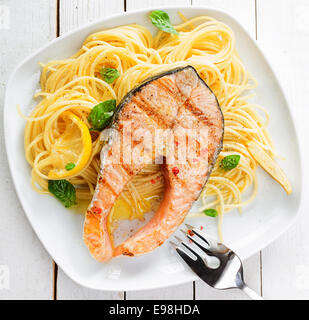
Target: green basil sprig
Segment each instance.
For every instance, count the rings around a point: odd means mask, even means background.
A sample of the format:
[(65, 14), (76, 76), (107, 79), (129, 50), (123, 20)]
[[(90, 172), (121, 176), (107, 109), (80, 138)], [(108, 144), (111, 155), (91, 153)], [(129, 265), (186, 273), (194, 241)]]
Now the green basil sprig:
[(76, 204), (76, 192), (75, 188), (69, 181), (65, 180), (49, 180), (48, 183), (48, 188), (49, 192), (53, 194), (57, 199), (61, 201), (66, 208), (68, 208), (75, 204)]
[(105, 68), (105, 67), (100, 70), (101, 77), (102, 75), (103, 80), (109, 84), (112, 84), (116, 79), (120, 77), (120, 74), (118, 70), (117, 69), (109, 68)]
[(99, 131), (101, 131), (107, 126), (108, 126), (116, 108), (116, 100), (108, 100), (103, 102), (102, 102), (95, 106), (94, 106), (89, 115), (88, 118), (89, 123), (92, 125), (92, 129)]
[(73, 169), (76, 165), (74, 163), (70, 162), (71, 163), (67, 163), (65, 167), (66, 170), (69, 171)]
[(230, 155), (228, 156), (227, 156), (221, 160), (220, 165), (221, 168), (227, 171), (231, 170), (237, 167), (239, 163), (240, 159), (240, 155)]
[(217, 217), (218, 215), (218, 213), (216, 209), (207, 209), (203, 211), (205, 215), (209, 216), (210, 217)]
[(165, 12), (160, 10), (154, 10), (156, 11), (152, 11), (150, 15), (150, 19), (153, 25), (155, 25), (157, 28), (161, 30), (175, 35), (179, 35), (179, 34), (172, 25), (170, 19), (169, 15)]

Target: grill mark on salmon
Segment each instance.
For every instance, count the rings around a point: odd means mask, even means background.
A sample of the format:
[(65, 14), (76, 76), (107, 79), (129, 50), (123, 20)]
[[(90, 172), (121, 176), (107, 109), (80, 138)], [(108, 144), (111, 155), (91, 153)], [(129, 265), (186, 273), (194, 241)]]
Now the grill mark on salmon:
[[(112, 128), (119, 129), (120, 136), (123, 138), (125, 134), (123, 125), (125, 121), (130, 121), (134, 132), (140, 129), (149, 131), (153, 137), (156, 129), (168, 129), (175, 134), (180, 128), (189, 129), (207, 129), (208, 136), (206, 137), (202, 134), (194, 138), (199, 150), (199, 162), (187, 158), (184, 164), (177, 164), (177, 171), (175, 165), (169, 163), (170, 157), (168, 154), (162, 167), (165, 181), (165, 192), (163, 201), (151, 221), (134, 235), (117, 247), (113, 247), (112, 241), (107, 229), (107, 219), (115, 201), (131, 178), (144, 167), (143, 163), (126, 164), (124, 154), (119, 157), (121, 164), (106, 163), (115, 156), (110, 151), (107, 147), (118, 147), (120, 142), (111, 135), (107, 146), (102, 149), (101, 156), (101, 170), (93, 199), (86, 213), (84, 228), (84, 241), (93, 257), (97, 260), (102, 262), (107, 261), (114, 256), (121, 255), (135, 256), (152, 251), (162, 244), (177, 228), (184, 220), (186, 215), (195, 201), (199, 196), (210, 175), (217, 157), (222, 147), (224, 127), (224, 119), (217, 99), (207, 85), (199, 76), (193, 67), (189, 66), (168, 71), (147, 80), (127, 94), (118, 107), (112, 123)], [(141, 151), (145, 151), (152, 160), (153, 154), (140, 144), (138, 138), (133, 144)], [(188, 148), (190, 141), (188, 133), (184, 133)], [(200, 152), (204, 144), (209, 153)], [(124, 153), (129, 151), (129, 146), (124, 144)]]
[(193, 115), (201, 121), (202, 121), (209, 126), (213, 125), (209, 120), (202, 112), (200, 109), (196, 108), (191, 104), (190, 99), (187, 99), (184, 104), (187, 110)]
[(165, 79), (165, 81), (161, 78), (156, 80), (162, 87), (163, 88), (172, 95), (176, 97), (179, 100), (177, 89), (174, 82), (169, 79)]
[(149, 105), (148, 101), (141, 97), (137, 98), (138, 97), (134, 97), (132, 100), (133, 102), (137, 104), (138, 107), (144, 111), (147, 115), (149, 117), (157, 124), (162, 126), (165, 128), (169, 128), (170, 124), (166, 122), (166, 121), (163, 116), (159, 113), (154, 111), (154, 109)]
[(102, 178), (100, 181), (100, 183), (105, 185), (115, 194), (113, 195), (117, 195), (117, 191), (115, 190), (114, 189), (111, 185), (106, 178)]

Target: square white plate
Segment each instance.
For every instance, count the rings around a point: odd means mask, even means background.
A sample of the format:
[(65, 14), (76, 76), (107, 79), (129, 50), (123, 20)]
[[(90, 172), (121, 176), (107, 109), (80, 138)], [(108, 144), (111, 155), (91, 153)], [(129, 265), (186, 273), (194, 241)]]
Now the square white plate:
[[(136, 258), (119, 257), (106, 264), (99, 263), (91, 258), (82, 240), (82, 232), (83, 216), (67, 210), (52, 196), (37, 194), (30, 185), (30, 169), (24, 157), (23, 134), (25, 122), (16, 112), (16, 104), (20, 105), (26, 115), (36, 105), (32, 98), (34, 92), (38, 87), (40, 69), (38, 63), (61, 58), (67, 58), (79, 49), (87, 35), (96, 31), (125, 24), (136, 23), (146, 26), (155, 34), (156, 30), (148, 19), (149, 9), (114, 16), (101, 20), (73, 31), (53, 41), (23, 61), (13, 73), (7, 86), (4, 114), (5, 138), (9, 164), (17, 193), (28, 218), (39, 238), (56, 263), (77, 283), (90, 288), (105, 290), (136, 290), (151, 289), (175, 285), (195, 280), (196, 276), (182, 264), (166, 243), (152, 253)], [(300, 204), (302, 182), (301, 163), (297, 136), (288, 104), (283, 91), (269, 64), (256, 43), (236, 20), (224, 12), (200, 7), (189, 7), (173, 8), (164, 8), (169, 14), (174, 25), (180, 22), (177, 12), (181, 11), (188, 18), (200, 15), (209, 15), (229, 25), (235, 32), (239, 52), (247, 67), (259, 82), (256, 101), (267, 108), (271, 114), (270, 129), (278, 153), (287, 159), (283, 161), (279, 161), (291, 181), (294, 192), (289, 198), (279, 185), (260, 169), (258, 173), (259, 185), (259, 193), (253, 204), (245, 208), (242, 217), (235, 210), (225, 216), (223, 231), (225, 242), (243, 258), (249, 257), (273, 241), (295, 221)], [(206, 217), (199, 219), (193, 218), (188, 222), (195, 225), (203, 225), (206, 231), (216, 237), (217, 232), (215, 219)]]

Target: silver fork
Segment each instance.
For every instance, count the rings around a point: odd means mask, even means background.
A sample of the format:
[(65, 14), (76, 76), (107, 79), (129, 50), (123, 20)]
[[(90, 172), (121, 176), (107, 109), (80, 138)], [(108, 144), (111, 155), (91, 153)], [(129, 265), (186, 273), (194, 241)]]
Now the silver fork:
[[(191, 242), (195, 244), (195, 246), (184, 241), (180, 237), (175, 236), (176, 239), (186, 250), (172, 241), (169, 242), (175, 247), (177, 252), (193, 271), (205, 282), (210, 286), (219, 290), (223, 290), (235, 288), (239, 288), (251, 298), (255, 300), (263, 300), (263, 298), (247, 286), (244, 281), (242, 263), (239, 257), (230, 249), (207, 236), (205, 233), (196, 228), (186, 224), (188, 231), (181, 230)], [(210, 267), (214, 262), (215, 259), (219, 264), (217, 267)], [(205, 254), (201, 254), (196, 247), (197, 246)]]

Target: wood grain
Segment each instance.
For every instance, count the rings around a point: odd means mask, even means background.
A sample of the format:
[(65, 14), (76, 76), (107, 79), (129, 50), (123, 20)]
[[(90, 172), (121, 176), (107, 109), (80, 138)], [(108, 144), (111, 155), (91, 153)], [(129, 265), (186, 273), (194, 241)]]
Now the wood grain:
[[(0, 201), (1, 205), (0, 216), (0, 265), (8, 266), (10, 274), (9, 281), (9, 290), (0, 289), (0, 300), (5, 299), (53, 299), (53, 262), (37, 238), (28, 221), (21, 207), (16, 195), (9, 171), (7, 160), (4, 150), (4, 138), (3, 133), (1, 129), (0, 144), (0, 177), (1, 184)], [(1, 48), (0, 53), (0, 105), (3, 106), (5, 86), (14, 68), (28, 55), (55, 37), (56, 31), (55, 0), (42, 1), (38, 0), (21, 1), (15, 0), (4, 0), (0, 4), (9, 16), (7, 28), (0, 27)], [(3, 123), (3, 113), (0, 112), (0, 122)]]
[(124, 10), (124, 0), (111, 0), (106, 1), (98, 0), (60, 0), (60, 10), (59, 14), (60, 18), (60, 34), (64, 33), (100, 18), (123, 12)]
[(135, 292), (134, 291), (126, 293), (126, 299), (129, 300), (192, 300), (194, 296), (194, 287), (192, 282), (189, 283), (177, 286), (167, 288), (152, 290), (141, 291)]
[(165, 6), (176, 6), (191, 5), (191, 0), (142, 0), (126, 0), (126, 5), (127, 11), (139, 9), (143, 8), (147, 8)]

